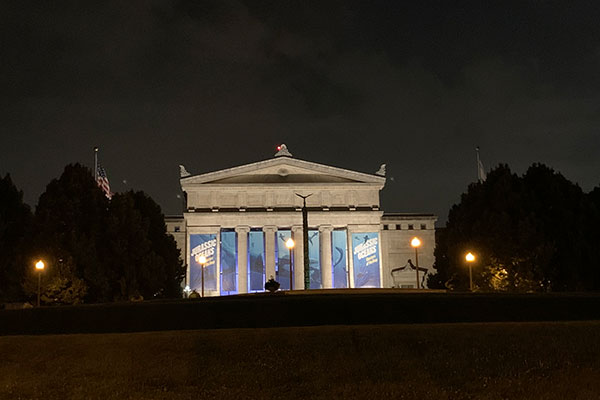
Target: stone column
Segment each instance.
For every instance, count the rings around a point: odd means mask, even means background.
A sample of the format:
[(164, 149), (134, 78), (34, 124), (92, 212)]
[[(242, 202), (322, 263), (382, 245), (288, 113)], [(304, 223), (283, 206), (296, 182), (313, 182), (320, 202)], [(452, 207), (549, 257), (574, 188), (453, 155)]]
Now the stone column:
[(322, 288), (327, 289), (332, 288), (332, 242), (331, 233), (334, 228), (330, 225), (320, 225), (319, 228), (320, 236), (319, 234), (320, 242), (320, 253), (321, 275)]
[(277, 226), (264, 226), (262, 229), (264, 233), (265, 247), (265, 262), (266, 268), (265, 275), (265, 279), (268, 280), (272, 277), (274, 278), (276, 277), (275, 268), (275, 234), (277, 230)]
[(237, 255), (238, 277), (238, 293), (248, 293), (248, 234), (250, 230), (250, 226), (237, 226), (235, 230), (237, 234)]
[(293, 239), (295, 243), (293, 261), (293, 277), (294, 283), (293, 290), (304, 290), (304, 263), (303, 244), (302, 225), (296, 225), (291, 227)]

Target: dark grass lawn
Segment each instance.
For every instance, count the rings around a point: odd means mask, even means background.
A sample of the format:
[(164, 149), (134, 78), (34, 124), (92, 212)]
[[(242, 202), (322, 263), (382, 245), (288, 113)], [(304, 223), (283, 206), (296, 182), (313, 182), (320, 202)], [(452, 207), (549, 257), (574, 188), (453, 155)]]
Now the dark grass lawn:
[(135, 333), (86, 334), (0, 337), (0, 399), (258, 399), (262, 398), (303, 399), (371, 398), (376, 399), (600, 399), (600, 321), (572, 322), (521, 322), (441, 324), (336, 326), (170, 331)]

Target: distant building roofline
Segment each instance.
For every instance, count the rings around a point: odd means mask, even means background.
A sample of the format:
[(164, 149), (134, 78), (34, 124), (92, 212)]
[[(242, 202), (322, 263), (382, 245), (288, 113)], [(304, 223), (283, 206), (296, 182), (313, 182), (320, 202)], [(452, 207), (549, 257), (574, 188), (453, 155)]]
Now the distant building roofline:
[(390, 213), (384, 212), (382, 218), (392, 218), (409, 219), (420, 218), (433, 219), (437, 219), (438, 217), (437, 215), (429, 213), (393, 213), (395, 212)]

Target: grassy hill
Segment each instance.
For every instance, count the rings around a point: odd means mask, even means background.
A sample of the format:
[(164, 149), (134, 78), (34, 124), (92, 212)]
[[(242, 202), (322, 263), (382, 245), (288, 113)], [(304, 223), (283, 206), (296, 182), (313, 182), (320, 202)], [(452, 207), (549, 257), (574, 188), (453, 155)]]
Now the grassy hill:
[(46, 307), (22, 310), (0, 310), (0, 334), (100, 333), (197, 329), (274, 327), (414, 323), (534, 321), (600, 320), (600, 294), (481, 294), (459, 293), (410, 293), (393, 290), (372, 290), (316, 291), (302, 292), (221, 297), (192, 300), (153, 301), (137, 303), (120, 303), (63, 307)]

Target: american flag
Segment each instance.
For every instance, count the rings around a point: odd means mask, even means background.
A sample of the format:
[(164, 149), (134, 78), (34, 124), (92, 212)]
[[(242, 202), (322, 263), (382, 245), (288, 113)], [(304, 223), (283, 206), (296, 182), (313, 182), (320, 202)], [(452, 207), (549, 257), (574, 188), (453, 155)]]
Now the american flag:
[(101, 189), (109, 200), (110, 199), (112, 198), (112, 192), (111, 194), (110, 188), (109, 181), (107, 177), (106, 172), (103, 167), (99, 166), (98, 165), (97, 172), (97, 184)]

